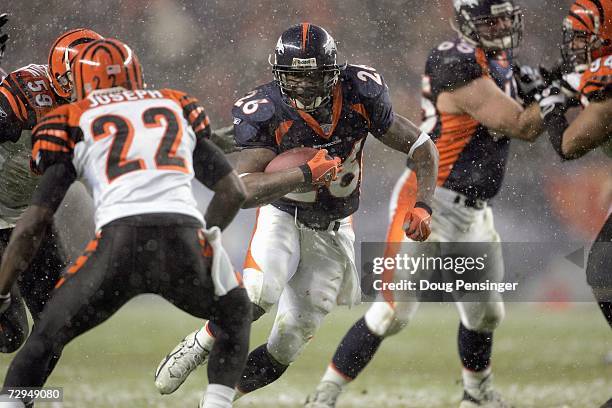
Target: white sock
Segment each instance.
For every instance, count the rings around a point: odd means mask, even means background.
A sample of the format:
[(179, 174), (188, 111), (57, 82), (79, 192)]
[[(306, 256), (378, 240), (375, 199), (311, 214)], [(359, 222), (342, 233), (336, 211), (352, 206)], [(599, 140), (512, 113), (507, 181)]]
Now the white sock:
[(208, 326), (209, 322), (207, 321), (205, 325), (196, 333), (196, 339), (199, 344), (206, 349), (209, 350), (211, 349), (214, 343), (215, 339), (210, 332), (209, 333)]
[(483, 379), (487, 377), (491, 374), (491, 365), (484, 370), (476, 372), (463, 368), (462, 371), (463, 384), (465, 389), (478, 389)]
[(330, 364), (327, 368), (325, 373), (321, 381), (324, 382), (330, 382), (335, 384), (342, 388), (347, 384), (353, 380), (341, 374), (333, 364), (334, 363), (330, 363)]
[(224, 385), (216, 384), (209, 384), (206, 390), (204, 398), (204, 405), (200, 408), (231, 408), (235, 392), (235, 389)]

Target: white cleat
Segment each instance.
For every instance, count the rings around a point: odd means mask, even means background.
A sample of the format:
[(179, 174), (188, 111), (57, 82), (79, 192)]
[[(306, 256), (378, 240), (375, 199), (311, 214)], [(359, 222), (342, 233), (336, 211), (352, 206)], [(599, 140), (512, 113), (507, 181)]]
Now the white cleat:
[(459, 408), (511, 408), (512, 406), (503, 400), (501, 394), (494, 389), (492, 383), (492, 376), (490, 375), (482, 380), (478, 388), (470, 389), (464, 389), (464, 394), (461, 402)]
[(197, 330), (184, 338), (160, 363), (155, 374), (155, 386), (161, 394), (171, 394), (179, 388), (191, 373), (199, 366), (206, 363), (210, 350), (201, 345), (196, 338)]
[(304, 408), (334, 408), (338, 397), (342, 391), (340, 386), (332, 382), (326, 381), (322, 381), (317, 387), (314, 393), (308, 396), (305, 402)]
[(12, 398), (9, 395), (3, 394), (1, 395), (0, 396), (0, 408), (27, 408), (28, 406), (32, 406), (34, 405), (29, 405), (27, 406), (20, 400)]

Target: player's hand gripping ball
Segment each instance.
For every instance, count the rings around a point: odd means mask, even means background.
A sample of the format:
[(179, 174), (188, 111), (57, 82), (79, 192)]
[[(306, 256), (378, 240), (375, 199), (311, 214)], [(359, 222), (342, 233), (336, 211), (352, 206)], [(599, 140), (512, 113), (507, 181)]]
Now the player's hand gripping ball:
[(415, 241), (425, 241), (429, 236), (431, 232), (430, 226), (431, 220), (431, 210), (423, 205), (424, 206), (416, 206), (407, 213), (404, 220), (403, 228), (408, 238)]
[(333, 181), (337, 179), (337, 175), (341, 169), (341, 159), (337, 157), (333, 158), (327, 154), (327, 149), (317, 149), (309, 147), (300, 147), (289, 150), (278, 155), (267, 165), (265, 172), (274, 172), (298, 167), (302, 169), (307, 176), (307, 181), (308, 185), (295, 191), (300, 192), (311, 191), (313, 187), (325, 185), (328, 186)]

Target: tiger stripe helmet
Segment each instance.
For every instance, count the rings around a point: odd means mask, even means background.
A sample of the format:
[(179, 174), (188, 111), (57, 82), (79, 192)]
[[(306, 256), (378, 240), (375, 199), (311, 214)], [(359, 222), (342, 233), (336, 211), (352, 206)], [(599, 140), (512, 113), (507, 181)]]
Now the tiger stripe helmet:
[(563, 42), (561, 48), (563, 60), (578, 69), (583, 69), (594, 60), (601, 57), (612, 53), (612, 0), (576, 0), (572, 6), (563, 23)]
[(87, 97), (92, 91), (120, 87), (129, 90), (143, 89), (143, 79), (141, 66), (136, 55), (129, 46), (116, 39), (102, 39), (89, 44), (77, 54), (72, 65), (72, 71), (74, 75), (74, 84), (77, 100), (81, 100)]
[(49, 54), (48, 60), (50, 81), (55, 93), (62, 98), (67, 99), (71, 98), (72, 86), (72, 81), (70, 69), (70, 64), (80, 49), (81, 49), (88, 43), (98, 40), (103, 39), (101, 35), (91, 30), (83, 28), (78, 28), (67, 32), (63, 34), (54, 42)]

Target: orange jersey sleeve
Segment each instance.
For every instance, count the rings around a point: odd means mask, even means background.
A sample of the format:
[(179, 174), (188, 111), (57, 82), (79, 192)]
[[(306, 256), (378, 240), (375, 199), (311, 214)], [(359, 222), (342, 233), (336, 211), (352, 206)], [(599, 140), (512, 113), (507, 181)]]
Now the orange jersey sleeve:
[(582, 75), (579, 90), (582, 96), (590, 102), (594, 102), (604, 100), (612, 96), (612, 55), (596, 59)]
[(183, 115), (184, 117), (193, 129), (197, 137), (209, 138), (211, 133), (210, 128), (210, 121), (203, 107), (202, 107), (197, 99), (183, 92), (171, 89), (164, 89), (160, 91), (164, 96), (177, 102), (183, 110)]
[(31, 165), (32, 171), (38, 174), (43, 174), (46, 169), (52, 165), (62, 161), (72, 161), (75, 144), (83, 139), (83, 134), (78, 125), (79, 119), (82, 111), (80, 104), (75, 103), (61, 106), (51, 112), (39, 121), (39, 122), (33, 130), (32, 139), (32, 154)]

